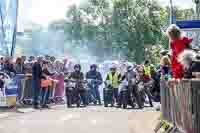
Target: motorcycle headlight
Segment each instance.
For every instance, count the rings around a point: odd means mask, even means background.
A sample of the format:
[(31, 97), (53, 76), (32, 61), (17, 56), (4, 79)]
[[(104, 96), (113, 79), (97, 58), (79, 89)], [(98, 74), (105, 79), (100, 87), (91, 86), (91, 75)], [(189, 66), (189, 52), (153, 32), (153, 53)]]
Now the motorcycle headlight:
[(70, 84), (69, 82), (69, 87), (70, 87), (74, 88), (76, 84), (72, 82)]
[(142, 84), (138, 84), (138, 87), (139, 91), (143, 90), (144, 89), (144, 85)]
[(136, 79), (133, 79), (131, 80), (132, 84), (136, 84)]
[(108, 86), (112, 84), (112, 82), (110, 81), (106, 81), (106, 83)]

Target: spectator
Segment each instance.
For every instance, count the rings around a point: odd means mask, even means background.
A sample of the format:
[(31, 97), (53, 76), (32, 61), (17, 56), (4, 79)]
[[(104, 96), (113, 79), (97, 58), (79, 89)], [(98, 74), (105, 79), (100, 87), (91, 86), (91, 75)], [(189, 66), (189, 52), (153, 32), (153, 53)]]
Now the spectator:
[(52, 63), (55, 63), (56, 59), (53, 55), (52, 57), (51, 55), (50, 60)]
[(36, 62), (33, 64), (32, 69), (32, 83), (34, 91), (33, 103), (33, 107), (36, 109), (40, 108), (38, 106), (38, 100), (41, 86), (42, 72), (42, 57), (38, 57)]
[(21, 58), (17, 58), (16, 60), (15, 67), (16, 74), (24, 74), (25, 72), (24, 64), (23, 63)]
[(12, 58), (8, 57), (6, 57), (4, 65), (4, 69), (3, 69), (5, 73), (7, 73), (10, 77), (14, 72), (15, 74), (14, 64), (13, 66)]
[(0, 59), (0, 71), (3, 71), (4, 67), (4, 58), (2, 56)]
[(181, 37), (181, 30), (176, 25), (172, 25), (168, 28), (167, 33), (170, 40), (170, 46), (171, 56), (171, 60), (172, 72), (173, 78), (178, 79), (179, 79), (183, 78), (184, 72), (182, 64), (178, 61), (178, 57), (180, 53), (181, 53), (186, 49), (190, 48), (190, 44), (192, 41), (193, 40), (186, 37)]
[(35, 58), (34, 56), (30, 56), (28, 60), (28, 62), (32, 62), (36, 59)]
[(23, 63), (23, 66), (26, 61), (26, 56), (22, 56), (21, 59), (22, 65)]
[(186, 50), (180, 54), (179, 59), (179, 60), (183, 66), (184, 70), (184, 78), (188, 79), (195, 78), (199, 78), (199, 75), (198, 77), (200, 70), (200, 64), (199, 55), (192, 50)]
[(53, 76), (52, 75), (48, 70), (48, 61), (44, 61), (42, 65), (42, 75), (41, 80), (42, 78), (42, 83), (41, 90), (42, 88), (41, 93), (41, 107), (44, 108), (49, 108), (49, 106), (47, 105), (50, 93), (50, 89), (52, 85), (52, 81), (50, 79), (49, 81), (49, 76)]
[(50, 61), (50, 56), (49, 55), (45, 55), (45, 60)]
[(161, 59), (161, 75), (163, 76), (167, 76), (167, 78), (170, 78), (168, 76), (171, 75), (171, 66), (170, 68), (171, 64), (170, 60), (168, 56), (163, 56)]
[(143, 65), (144, 69), (144, 79), (145, 81), (149, 81), (151, 78), (151, 70), (150, 63), (147, 59), (144, 63), (144, 67)]

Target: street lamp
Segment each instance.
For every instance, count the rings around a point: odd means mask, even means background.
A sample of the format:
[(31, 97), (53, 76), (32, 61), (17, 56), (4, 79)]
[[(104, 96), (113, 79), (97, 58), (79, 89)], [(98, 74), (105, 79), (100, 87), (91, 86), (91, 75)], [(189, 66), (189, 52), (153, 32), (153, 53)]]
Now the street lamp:
[(174, 16), (173, 12), (174, 14), (173, 7), (173, 2), (174, 1), (170, 0), (170, 24), (173, 24), (173, 14)]
[(200, 16), (200, 0), (193, 0), (193, 1), (196, 5), (196, 14), (198, 20)]

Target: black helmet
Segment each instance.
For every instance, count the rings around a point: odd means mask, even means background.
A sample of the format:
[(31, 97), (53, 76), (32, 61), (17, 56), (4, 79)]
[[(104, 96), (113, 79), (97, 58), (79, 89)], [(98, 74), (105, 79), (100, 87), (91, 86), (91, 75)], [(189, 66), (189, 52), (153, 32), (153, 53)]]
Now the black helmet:
[(168, 50), (164, 50), (164, 49), (160, 51), (160, 54), (164, 56), (168, 54), (170, 52)]
[(133, 65), (129, 65), (128, 67), (127, 65), (127, 71), (133, 71), (134, 68)]
[(89, 67), (92, 69), (93, 68), (97, 69), (97, 65), (95, 64), (93, 64)]
[(81, 65), (80, 64), (76, 64), (75, 66), (74, 64), (74, 69), (78, 68), (81, 69)]

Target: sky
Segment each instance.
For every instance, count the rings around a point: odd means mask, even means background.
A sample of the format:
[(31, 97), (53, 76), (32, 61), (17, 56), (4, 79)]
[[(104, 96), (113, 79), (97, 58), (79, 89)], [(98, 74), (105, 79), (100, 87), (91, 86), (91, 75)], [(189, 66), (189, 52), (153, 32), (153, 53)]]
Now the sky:
[[(65, 14), (67, 9), (70, 5), (75, 4), (79, 5), (82, 2), (84, 2), (84, 0), (20, 0), (19, 7), (19, 15), (18, 24), (21, 30), (21, 28), (22, 28), (30, 22), (32, 22), (40, 24), (45, 26), (46, 25), (50, 22), (57, 19), (61, 19), (65, 17)], [(192, 0), (172, 0), (174, 1), (174, 5), (178, 6), (182, 8), (188, 8), (194, 6), (192, 3)], [(169, 5), (169, 0), (158, 0), (163, 6), (168, 5)]]
[[(194, 0), (173, 0), (173, 4), (176, 6), (183, 8), (189, 8), (194, 6), (193, 2), (192, 1)], [(171, 0), (158, 0), (161, 4), (165, 5), (169, 5), (169, 1)]]

